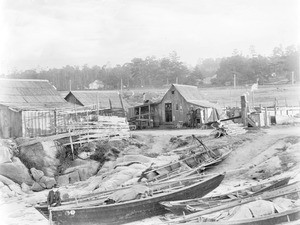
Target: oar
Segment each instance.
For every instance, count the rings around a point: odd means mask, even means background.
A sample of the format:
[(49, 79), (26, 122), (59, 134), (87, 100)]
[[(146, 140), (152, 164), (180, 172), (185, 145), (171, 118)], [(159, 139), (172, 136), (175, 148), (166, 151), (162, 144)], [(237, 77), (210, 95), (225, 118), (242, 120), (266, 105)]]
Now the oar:
[(191, 136), (198, 141), (204, 148), (207, 152), (210, 152), (213, 157), (216, 157), (216, 154), (209, 148), (199, 139), (194, 135)]

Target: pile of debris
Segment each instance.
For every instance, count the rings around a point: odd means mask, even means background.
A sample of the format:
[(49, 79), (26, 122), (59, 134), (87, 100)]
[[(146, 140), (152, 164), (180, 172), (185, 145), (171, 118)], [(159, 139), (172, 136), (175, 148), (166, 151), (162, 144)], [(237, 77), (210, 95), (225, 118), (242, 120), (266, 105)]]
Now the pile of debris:
[(214, 131), (212, 133), (212, 134), (215, 138), (219, 138), (226, 135), (230, 135), (232, 136), (237, 135), (244, 134), (248, 131), (244, 129), (243, 125), (235, 123), (234, 123), (231, 121), (228, 121), (224, 122), (215, 122), (211, 125), (214, 129)]
[(229, 121), (225, 123), (224, 126), (225, 129), (227, 134), (230, 135), (236, 135), (245, 134), (247, 131), (242, 124), (234, 123), (231, 121)]

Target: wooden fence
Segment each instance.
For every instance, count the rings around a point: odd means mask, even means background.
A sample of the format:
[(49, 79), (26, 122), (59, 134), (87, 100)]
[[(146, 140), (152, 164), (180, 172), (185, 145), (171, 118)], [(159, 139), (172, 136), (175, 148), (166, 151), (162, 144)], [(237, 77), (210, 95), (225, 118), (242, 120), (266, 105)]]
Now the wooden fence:
[[(53, 135), (65, 133), (72, 131), (79, 130), (84, 130), (88, 127), (92, 130), (99, 129), (103, 129), (104, 126), (106, 126), (106, 130), (110, 127), (111, 132), (116, 130), (114, 129), (120, 129), (120, 126), (113, 125), (114, 123), (119, 124), (121, 120), (123, 124), (127, 123), (126, 119), (122, 117), (112, 116), (102, 116), (98, 115), (96, 111), (88, 110), (75, 111), (73, 110), (68, 111), (56, 110), (50, 111), (22, 111), (22, 137), (37, 137)], [(93, 124), (88, 122), (92, 119), (94, 120)], [(94, 121), (98, 121), (97, 125)]]

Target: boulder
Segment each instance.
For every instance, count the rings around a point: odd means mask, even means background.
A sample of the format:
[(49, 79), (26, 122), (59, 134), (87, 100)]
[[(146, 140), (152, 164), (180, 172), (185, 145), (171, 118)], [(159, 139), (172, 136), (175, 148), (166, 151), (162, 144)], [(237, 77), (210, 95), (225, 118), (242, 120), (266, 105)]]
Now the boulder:
[(84, 160), (89, 158), (93, 153), (89, 152), (82, 152), (78, 154), (78, 158), (79, 158)]
[(42, 184), (40, 185), (47, 187), (45, 188), (49, 189), (55, 186), (56, 184), (56, 183), (55, 179), (51, 177), (44, 176), (39, 180), (39, 184)]
[(29, 185), (32, 185), (33, 183), (34, 182), (29, 173), (29, 171), (25, 165), (21, 162), (19, 158), (15, 157), (13, 157), (11, 163), (4, 163), (0, 164), (0, 174), (6, 177), (19, 184), (22, 184), (23, 182)]
[(76, 182), (80, 181), (80, 179), (78, 171), (73, 171), (72, 173), (68, 174), (69, 176), (69, 180), (70, 184), (72, 184)]
[(23, 183), (21, 184), (21, 188), (23, 192), (28, 194), (29, 192), (30, 194), (31, 189), (30, 188), (27, 184)]
[(30, 171), (32, 175), (32, 177), (33, 177), (35, 181), (39, 182), (42, 177), (44, 176), (44, 172), (40, 170), (34, 169), (36, 168), (31, 168)]
[(67, 173), (66, 175), (62, 175), (57, 178), (57, 185), (61, 187), (62, 186), (68, 185), (69, 183), (69, 176)]
[(16, 184), (12, 184), (8, 186), (11, 190), (20, 195), (24, 194), (20, 186), (21, 185)]
[(31, 185), (31, 190), (36, 192), (44, 190), (45, 188), (41, 186), (42, 185), (37, 182), (34, 182), (32, 186)]
[(16, 183), (14, 182), (8, 178), (2, 175), (0, 175), (0, 182), (4, 184), (4, 185), (8, 185)]
[(6, 197), (12, 197), (16, 195), (17, 194), (8, 187), (9, 186), (5, 186), (0, 189), (1, 196), (5, 198)]
[(59, 159), (56, 158), (56, 155), (61, 151), (61, 147), (56, 144), (56, 142), (52, 141), (48, 141), (44, 142), (40, 142), (32, 145), (26, 146), (22, 146), (20, 150), (20, 157), (25, 164), (30, 168), (34, 167), (35, 169), (43, 171), (46, 176), (53, 177), (57, 170), (57, 166), (60, 165)]
[(96, 174), (101, 163), (94, 160), (89, 159), (85, 160), (79, 159), (77, 159), (73, 161), (69, 168), (67, 168), (64, 172), (64, 174), (68, 174), (73, 172), (76, 171), (79, 175), (81, 181), (87, 180), (90, 177)]

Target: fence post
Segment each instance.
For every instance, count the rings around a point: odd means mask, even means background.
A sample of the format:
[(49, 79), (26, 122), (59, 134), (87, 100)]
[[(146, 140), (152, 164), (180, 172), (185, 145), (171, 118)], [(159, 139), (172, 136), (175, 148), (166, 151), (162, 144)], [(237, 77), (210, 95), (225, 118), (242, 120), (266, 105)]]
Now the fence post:
[(274, 113), (276, 118), (277, 112), (277, 99), (275, 97), (274, 109)]
[(54, 113), (54, 129), (56, 135), (57, 133), (57, 113), (55, 108)]
[(246, 95), (242, 95), (241, 98), (241, 110), (242, 122), (244, 126), (247, 126), (247, 110), (248, 108), (247, 99)]
[(264, 117), (265, 123), (265, 127), (268, 127), (268, 110), (266, 106), (265, 108), (265, 113)]

